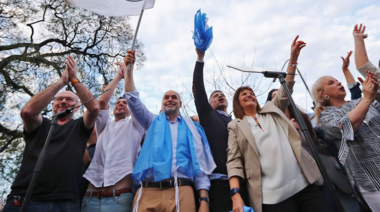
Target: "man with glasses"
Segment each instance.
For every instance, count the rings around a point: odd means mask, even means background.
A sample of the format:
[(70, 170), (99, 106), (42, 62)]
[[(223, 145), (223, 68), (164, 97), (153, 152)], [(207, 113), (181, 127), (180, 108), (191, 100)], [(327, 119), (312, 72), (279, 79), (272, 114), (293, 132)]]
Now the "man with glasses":
[[(27, 210), (28, 212), (63, 211), (80, 211), (79, 188), (79, 182), (82, 172), (82, 161), (87, 141), (93, 129), (99, 110), (98, 101), (94, 100), (85, 104), (86, 110), (83, 117), (73, 120), (73, 113), (58, 119), (49, 145), (47, 148), (44, 164), (39, 176), (35, 184)], [(19, 211), (24, 200), (38, 158), (46, 140), (52, 121), (46, 118), (42, 117), (41, 112), (53, 100), (52, 107), (53, 115), (79, 105), (79, 98), (82, 102), (86, 102), (93, 98), (92, 93), (78, 80), (77, 76), (76, 63), (70, 55), (66, 64), (66, 68), (58, 81), (44, 90), (37, 94), (25, 105), (21, 111), (21, 117), (23, 121), (24, 127), (25, 149), (23, 155), (23, 160), (17, 176), (11, 188), (12, 190), (7, 199), (8, 200), (2, 212)], [(70, 83), (77, 93), (77, 95), (69, 91), (64, 91), (57, 94), (60, 90)], [(78, 111), (77, 107), (74, 111)]]

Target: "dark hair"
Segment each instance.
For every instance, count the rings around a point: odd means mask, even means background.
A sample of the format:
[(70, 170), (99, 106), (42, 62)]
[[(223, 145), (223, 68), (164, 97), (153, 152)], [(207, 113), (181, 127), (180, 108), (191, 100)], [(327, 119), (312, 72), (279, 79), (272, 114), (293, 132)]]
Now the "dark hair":
[[(309, 130), (309, 132), (312, 138), (314, 136), (314, 132), (312, 124), (310, 120), (310, 118), (307, 113), (303, 112), (302, 110), (297, 107), (298, 110), (300, 111), (301, 115), (305, 122)], [(289, 106), (287, 108), (289, 112), (289, 116), (291, 116), (288, 118), (292, 119), (292, 118), (296, 119), (295, 116), (293, 108), (289, 103)]]
[(272, 100), (272, 96), (273, 92), (278, 91), (278, 89), (272, 89), (268, 94), (266, 102), (271, 101)]
[[(309, 130), (310, 135), (313, 137), (314, 135), (313, 127), (310, 120), (309, 116), (297, 107), (297, 110), (298, 108)], [(289, 104), (287, 108), (287, 109), (289, 113), (290, 119), (294, 118), (295, 120), (295, 116), (294, 112), (293, 107)], [(272, 94), (274, 91), (278, 91), (278, 89), (272, 89), (268, 94), (267, 101), (271, 101), (272, 99)]]
[[(235, 118), (243, 119), (243, 118), (245, 115), (244, 111), (241, 105), (240, 104), (239, 97), (240, 93), (244, 90), (248, 90), (250, 91), (256, 96), (252, 88), (248, 86), (243, 86), (239, 88), (235, 91), (235, 93), (233, 99), (233, 110)], [(261, 110), (261, 108), (257, 100), (256, 99), (257, 106), (256, 108), (257, 112)]]
[(214, 90), (211, 94), (209, 98), (209, 104), (211, 102), (212, 96), (214, 93), (219, 92), (223, 94), (225, 94), (220, 90)]

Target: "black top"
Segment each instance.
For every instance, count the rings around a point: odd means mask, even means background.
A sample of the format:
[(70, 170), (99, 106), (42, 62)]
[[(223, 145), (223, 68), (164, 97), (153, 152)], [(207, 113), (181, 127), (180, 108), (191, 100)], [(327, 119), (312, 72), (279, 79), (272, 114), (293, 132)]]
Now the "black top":
[[(30, 200), (41, 201), (55, 201), (59, 200), (74, 201), (79, 201), (79, 180), (83, 171), (83, 157), (87, 141), (93, 129), (86, 129), (84, 125), (83, 117), (75, 120), (71, 120), (63, 125), (57, 124), (52, 135), (46, 154), (46, 158), (44, 162), (43, 167), (37, 180)], [(11, 188), (12, 190), (10, 195), (16, 195), (25, 196), (38, 158), (45, 142), (51, 125), (51, 120), (43, 117), (43, 122), (37, 129), (32, 132), (28, 132), (24, 131), (24, 137), (26, 144), (20, 169), (18, 174)]]
[(228, 135), (228, 130), (227, 126), (231, 119), (231, 118), (221, 114), (211, 107), (209, 103), (205, 89), (203, 77), (203, 71), (204, 63), (196, 62), (196, 64), (193, 76), (193, 91), (195, 100), (195, 104), (200, 121), (201, 126), (204, 128), (215, 162), (217, 166), (213, 173), (227, 174), (227, 170), (226, 165), (227, 159)]

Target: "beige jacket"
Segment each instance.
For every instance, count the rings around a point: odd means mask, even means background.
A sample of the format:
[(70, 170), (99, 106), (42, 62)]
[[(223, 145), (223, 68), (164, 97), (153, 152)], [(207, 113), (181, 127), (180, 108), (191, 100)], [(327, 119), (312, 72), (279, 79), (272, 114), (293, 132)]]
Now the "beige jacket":
[[(262, 196), (261, 173), (261, 168), (257, 146), (248, 121), (245, 119), (235, 119), (228, 124), (229, 134), (227, 154), (227, 163), (228, 177), (230, 178), (236, 176), (247, 180), (247, 185), (250, 198), (250, 204), (255, 212), (262, 212)], [(271, 102), (267, 102), (259, 113), (270, 115), (279, 123), (288, 128), (288, 139), (298, 162), (303, 173), (309, 183), (314, 183), (321, 175), (315, 161), (301, 146), (301, 140), (299, 134), (295, 128), (285, 115), (284, 112), (288, 105), (289, 101), (284, 89), (283, 89), (282, 85), (275, 98)], [(291, 92), (295, 82), (286, 82)]]

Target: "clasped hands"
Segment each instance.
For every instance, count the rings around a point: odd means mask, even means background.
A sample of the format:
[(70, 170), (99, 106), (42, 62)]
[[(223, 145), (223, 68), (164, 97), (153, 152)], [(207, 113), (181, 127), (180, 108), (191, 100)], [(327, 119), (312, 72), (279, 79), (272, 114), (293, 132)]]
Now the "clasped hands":
[(63, 85), (67, 85), (68, 83), (74, 81), (72, 80), (78, 79), (77, 76), (77, 66), (75, 60), (70, 56), (68, 56), (67, 59), (67, 61), (65, 61), (66, 67), (64, 71), (62, 73), (60, 80), (63, 84)]

